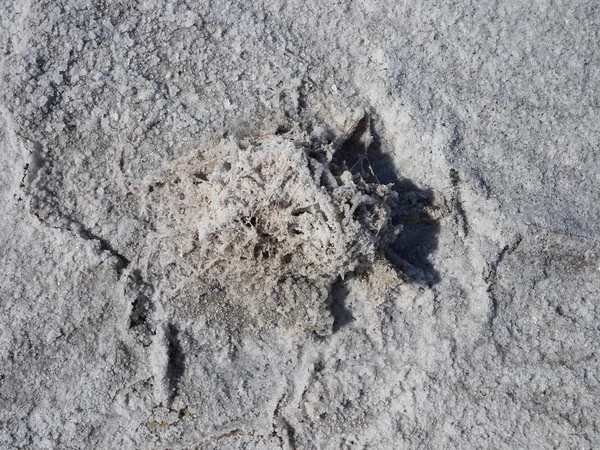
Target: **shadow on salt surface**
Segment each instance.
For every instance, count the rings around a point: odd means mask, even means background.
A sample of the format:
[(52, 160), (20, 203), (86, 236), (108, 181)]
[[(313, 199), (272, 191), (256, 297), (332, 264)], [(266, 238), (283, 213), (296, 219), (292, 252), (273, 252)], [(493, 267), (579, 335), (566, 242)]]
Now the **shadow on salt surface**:
[[(394, 242), (388, 245), (385, 251), (386, 258), (411, 281), (431, 287), (439, 281), (439, 274), (429, 259), (429, 255), (437, 249), (439, 228), (439, 222), (428, 212), (435, 208), (433, 191), (429, 189), (421, 189), (408, 179), (399, 177), (394, 163), (389, 153), (384, 147), (375, 115), (366, 114), (358, 123), (351, 135), (334, 154), (332, 163), (339, 168), (345, 167), (354, 174), (360, 174), (367, 183), (393, 184), (392, 188), (398, 195), (398, 203), (392, 212), (392, 221), (394, 225), (402, 225), (403, 229)], [(346, 283), (340, 277), (332, 286), (327, 302), (328, 308), (334, 319), (332, 331), (336, 332), (354, 321), (354, 317), (346, 302), (349, 291)]]
[(433, 191), (429, 189), (419, 189), (410, 179), (400, 177), (390, 154), (381, 138), (381, 124), (377, 120), (375, 114), (366, 114), (357, 125), (352, 134), (335, 153), (333, 162), (340, 166), (344, 163), (354, 174), (361, 174), (366, 181), (393, 185), (393, 190), (398, 193), (399, 202), (392, 214), (393, 225), (402, 225), (403, 229), (396, 240), (386, 248), (386, 256), (391, 263), (398, 268), (412, 281), (430, 286), (439, 282), (439, 274), (428, 258), (437, 248), (438, 242), (439, 224), (428, 211), (435, 208)]

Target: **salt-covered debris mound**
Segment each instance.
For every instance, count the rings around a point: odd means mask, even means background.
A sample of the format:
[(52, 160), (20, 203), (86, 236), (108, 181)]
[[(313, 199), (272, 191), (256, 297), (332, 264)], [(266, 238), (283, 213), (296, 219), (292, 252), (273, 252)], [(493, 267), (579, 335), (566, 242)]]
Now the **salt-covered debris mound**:
[(187, 183), (186, 211), (195, 210), (194, 214), (177, 217), (178, 228), (185, 224), (195, 236), (193, 262), (204, 280), (218, 285), (236, 298), (243, 298), (297, 322), (303, 321), (310, 328), (327, 334), (333, 320), (325, 305), (333, 283), (351, 273), (368, 274), (379, 259), (384, 246), (395, 239), (400, 229), (391, 224), (391, 211), (398, 195), (386, 185), (365, 182), (362, 177), (332, 163), (334, 148), (332, 144), (311, 144), (278, 136), (270, 136), (245, 145), (229, 142), (220, 144), (205, 164), (197, 164), (193, 184)]
[(398, 230), (390, 224), (390, 211), (395, 193), (386, 185), (366, 183), (361, 177), (339, 167), (332, 167), (333, 149), (331, 145), (306, 146), (281, 137), (269, 137), (244, 148), (230, 146), (226, 158), (213, 168), (206, 181), (198, 185), (199, 194), (207, 210), (197, 223), (198, 238), (203, 254), (203, 269), (220, 283), (250, 295), (302, 296), (314, 302), (324, 302), (334, 280), (354, 271), (369, 271), (382, 247), (394, 239)]

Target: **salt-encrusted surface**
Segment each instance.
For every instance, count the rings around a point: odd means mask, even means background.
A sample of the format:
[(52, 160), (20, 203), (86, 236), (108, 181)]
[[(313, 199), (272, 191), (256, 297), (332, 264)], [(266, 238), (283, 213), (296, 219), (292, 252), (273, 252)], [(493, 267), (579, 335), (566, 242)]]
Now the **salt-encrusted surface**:
[[(389, 449), (396, 448), (600, 448), (600, 399), (598, 349), (600, 338), (600, 199), (598, 9), (593, 1), (556, 3), (340, 1), (196, 2), (4, 1), (0, 4), (0, 222), (0, 448), (11, 448)], [(375, 222), (357, 220), (354, 231), (373, 232), (365, 223), (404, 228), (394, 242), (385, 246), (388, 234), (353, 253), (333, 248), (330, 272), (326, 258), (315, 262), (320, 286), (286, 280), (276, 296), (259, 296), (265, 229), (253, 236), (244, 224), (237, 234), (261, 244), (252, 265), (236, 274), (248, 277), (249, 296), (231, 272), (205, 270), (208, 256), (247, 257), (249, 245), (202, 251), (202, 229), (231, 230), (230, 224), (210, 221), (219, 209), (196, 199), (243, 199), (238, 193), (195, 192), (196, 185), (213, 181), (231, 146), (250, 153), (258, 141), (275, 152), (274, 139), (302, 171), (303, 158), (295, 149), (330, 145), (333, 162), (373, 186), (395, 183), (393, 199), (381, 190)], [(342, 227), (313, 233), (327, 242), (360, 243)], [(277, 221), (268, 249), (290, 247)], [(304, 194), (281, 187), (279, 201), (298, 202)], [(269, 204), (259, 193), (234, 211)], [(328, 182), (302, 185), (313, 199)], [(298, 261), (307, 261), (306, 246), (298, 251)], [(296, 211), (293, 221), (317, 208)], [(272, 208), (282, 218), (287, 205)], [(255, 176), (265, 167), (253, 160)], [(244, 184), (238, 176), (229, 187)]]

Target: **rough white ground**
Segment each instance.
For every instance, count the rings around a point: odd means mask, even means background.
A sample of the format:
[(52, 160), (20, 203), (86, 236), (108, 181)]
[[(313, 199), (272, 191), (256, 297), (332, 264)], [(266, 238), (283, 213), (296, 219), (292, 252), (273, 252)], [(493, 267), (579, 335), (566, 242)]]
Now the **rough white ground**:
[[(600, 260), (599, 35), (600, 9), (595, 1), (482, 2), (361, 0), (183, 1), (1, 0), (0, 9), (0, 449), (163, 448), (207, 449), (600, 448)], [(210, 251), (201, 233), (217, 210), (194, 187), (213, 180), (227, 156), (208, 158), (233, 145), (241, 151), (271, 140), (335, 148), (332, 160), (372, 186), (394, 183), (394, 195), (369, 187), (375, 206), (344, 228), (314, 233), (324, 222), (303, 221), (304, 231), (321, 242), (344, 242), (355, 254), (334, 249), (313, 262), (307, 249), (319, 245), (308, 239), (293, 256), (318, 268), (302, 280), (286, 279), (275, 296), (269, 284), (260, 295), (264, 245), (255, 255), (246, 244)], [(231, 255), (238, 257), (241, 281), (231, 284), (231, 272), (204, 270), (209, 257)], [(269, 201), (215, 189), (217, 197), (246, 199), (235, 212)], [(214, 225), (256, 240), (265, 237), (224, 222)], [(372, 230), (404, 226), (394, 243)], [(296, 245), (277, 230), (270, 249)], [(299, 192), (281, 189), (280, 201), (300, 202)], [(310, 197), (331, 191), (305, 180)], [(280, 205), (273, 211), (318, 215), (318, 209), (289, 210)], [(263, 273), (279, 274), (287, 262), (278, 260)], [(252, 292), (244, 296), (244, 275)], [(323, 196), (325, 204), (343, 205)]]

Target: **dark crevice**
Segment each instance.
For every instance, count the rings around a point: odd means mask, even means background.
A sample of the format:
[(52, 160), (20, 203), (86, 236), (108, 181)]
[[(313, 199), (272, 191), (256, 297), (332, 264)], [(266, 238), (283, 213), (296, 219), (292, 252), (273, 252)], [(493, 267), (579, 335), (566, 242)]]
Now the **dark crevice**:
[(509, 255), (515, 251), (523, 240), (523, 236), (519, 234), (513, 243), (509, 245), (503, 247), (495, 261), (492, 262), (489, 273), (485, 278), (486, 281), (495, 280), (497, 276), (497, 271), (498, 267), (505, 257)]
[(282, 414), (281, 409), (283, 402), (287, 395), (285, 393), (279, 400), (277, 404), (273, 413), (273, 430), (271, 435), (279, 440), (281, 448), (284, 448), (284, 436), (283, 436), (277, 432), (277, 425), (282, 426), (284, 431), (287, 438), (288, 447), (294, 450), (296, 449), (296, 435), (294, 427), (284, 418)]
[(59, 216), (62, 222), (60, 225), (54, 225), (48, 222), (48, 217), (44, 218), (35, 208), (31, 208), (30, 211), (42, 224), (51, 228), (62, 230), (71, 230), (84, 240), (97, 241), (99, 244), (100, 251), (105, 251), (112, 255), (117, 261), (117, 265), (116, 270), (118, 275), (122, 276), (123, 270), (129, 267), (131, 261), (115, 249), (109, 241), (93, 233), (87, 229), (79, 222), (67, 216)]
[(351, 310), (346, 306), (346, 301), (349, 291), (345, 281), (340, 276), (331, 287), (329, 295), (326, 304), (334, 319), (332, 330), (335, 333), (355, 320)]
[(456, 213), (455, 218), (457, 226), (462, 230), (464, 237), (468, 236), (469, 232), (469, 224), (465, 210), (464, 210), (461, 196), (460, 187), (461, 179), (459, 173), (456, 169), (451, 169), (449, 174), (452, 185), (454, 189), (453, 200), (452, 198), (453, 209)]
[(297, 449), (296, 448), (296, 438), (295, 431), (293, 427), (287, 420), (283, 419), (283, 424), (284, 424), (288, 440), (289, 447), (293, 450)]
[(129, 319), (129, 328), (143, 346), (149, 346), (152, 341), (152, 336), (156, 335), (156, 330), (152, 315), (154, 310), (154, 306), (151, 299), (154, 292), (153, 286), (145, 282), (142, 278), (139, 270), (134, 270), (129, 275), (125, 287), (125, 292), (126, 298), (131, 299), (132, 308)]
[(461, 198), (459, 193), (454, 200), (454, 209), (457, 214), (457, 224), (461, 229), (465, 238), (469, 233), (469, 223), (467, 218), (466, 213), (463, 207)]
[[(303, 78), (297, 92), (297, 101), (296, 114), (298, 117), (302, 117), (308, 109), (308, 98), (314, 89), (315, 83), (309, 76)], [(308, 131), (310, 132), (310, 128)]]
[(25, 183), (29, 170), (29, 163), (26, 163), (24, 167), (23, 174), (19, 186), (21, 188), (25, 188), (26, 184)]
[(149, 298), (141, 293), (136, 296), (132, 303), (132, 311), (131, 311), (129, 327), (133, 328), (144, 325), (147, 323), (150, 314), (152, 310), (152, 305)]
[(78, 234), (83, 238), (87, 240), (97, 240), (100, 244), (100, 249), (109, 253), (118, 260), (118, 264), (117, 271), (119, 275), (130, 265), (130, 260), (124, 256), (114, 249), (110, 242), (103, 238), (94, 234), (88, 230), (81, 227)]
[(182, 348), (179, 336), (180, 332), (178, 327), (175, 324), (169, 323), (166, 328), (165, 333), (167, 344), (167, 356), (168, 358), (166, 372), (166, 377), (168, 385), (169, 394), (168, 401), (169, 406), (170, 406), (179, 393), (179, 386), (185, 371), (186, 366), (185, 359), (185, 355)]
[(518, 235), (513, 243), (504, 247), (500, 252), (496, 260), (492, 262), (489, 272), (484, 278), (485, 281), (488, 285), (487, 290), (490, 300), (490, 308), (488, 321), (488, 325), (492, 328), (498, 313), (499, 306), (496, 291), (497, 271), (499, 266), (504, 259), (518, 248), (523, 239), (523, 235)]
[(460, 181), (460, 176), (457, 170), (453, 168), (449, 170), (449, 178), (450, 176), (452, 186), (456, 188), (459, 185)]

